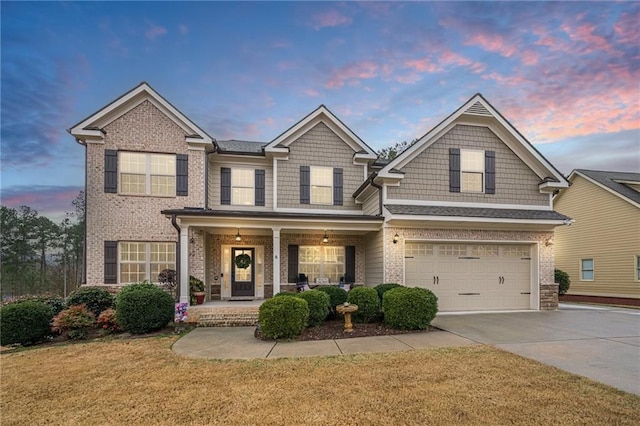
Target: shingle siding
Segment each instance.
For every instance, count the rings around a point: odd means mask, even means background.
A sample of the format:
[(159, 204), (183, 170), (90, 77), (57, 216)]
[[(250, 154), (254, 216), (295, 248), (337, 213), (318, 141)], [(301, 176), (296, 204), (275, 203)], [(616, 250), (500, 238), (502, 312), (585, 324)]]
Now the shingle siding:
[[(399, 187), (389, 186), (387, 192), (389, 199), (402, 199), (430, 201), (531, 205), (549, 206), (549, 194), (540, 194), (538, 186), (541, 179), (500, 140), (491, 130), (485, 127), (462, 125), (457, 125), (400, 170), (405, 173)], [(495, 151), (495, 194), (450, 193), (449, 148), (469, 149)]]
[[(177, 241), (177, 232), (169, 220), (160, 214), (161, 210), (188, 206), (203, 207), (204, 199), (204, 151), (190, 150), (185, 141), (185, 132), (149, 102), (145, 101), (130, 111), (105, 126), (105, 144), (87, 143), (87, 188), (86, 195), (87, 225), (87, 285), (104, 285), (104, 261), (103, 254), (105, 241)], [(116, 193), (104, 193), (104, 155), (106, 149), (179, 154), (187, 154), (189, 158), (188, 197), (122, 196)]]
[[(273, 177), (272, 162), (262, 158), (257, 158), (229, 159), (218, 156), (209, 156), (208, 171), (209, 176), (208, 187), (208, 197), (209, 201), (208, 206), (210, 209), (221, 210), (258, 210), (262, 211), (269, 210), (273, 210)], [(232, 168), (255, 169), (265, 170), (264, 206), (250, 206), (222, 205), (220, 201), (221, 189), (221, 167)]]
[[(359, 210), (360, 206), (356, 204), (352, 195), (364, 180), (364, 171), (363, 166), (353, 164), (353, 156), (355, 152), (323, 123), (319, 123), (289, 146), (290, 150), (289, 159), (278, 161), (278, 207), (285, 208), (298, 208), (336, 210)], [(343, 190), (344, 200), (341, 206), (330, 205), (300, 204), (300, 166), (316, 166), (337, 167), (343, 169)]]

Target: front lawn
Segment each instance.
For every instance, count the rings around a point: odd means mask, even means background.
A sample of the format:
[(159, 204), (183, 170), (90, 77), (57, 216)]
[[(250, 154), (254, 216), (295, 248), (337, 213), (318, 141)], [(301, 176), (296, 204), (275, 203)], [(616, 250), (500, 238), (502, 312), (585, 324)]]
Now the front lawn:
[(383, 425), (416, 424), (640, 424), (640, 398), (520, 357), (485, 346), (414, 351), (398, 353), (317, 358), (235, 361), (192, 360), (175, 356), (170, 348), (176, 337), (167, 337), (95, 342), (25, 350), (1, 355), (1, 421), (2, 425), (45, 424), (223, 424), (227, 425), (360, 424)]

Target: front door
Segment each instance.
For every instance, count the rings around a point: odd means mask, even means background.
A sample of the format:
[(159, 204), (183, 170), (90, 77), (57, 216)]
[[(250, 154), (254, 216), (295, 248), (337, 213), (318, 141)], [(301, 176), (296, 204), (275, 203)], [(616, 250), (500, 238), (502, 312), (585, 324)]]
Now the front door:
[(255, 248), (232, 248), (232, 278), (231, 276), (232, 297), (254, 296), (255, 283), (254, 262), (254, 258)]

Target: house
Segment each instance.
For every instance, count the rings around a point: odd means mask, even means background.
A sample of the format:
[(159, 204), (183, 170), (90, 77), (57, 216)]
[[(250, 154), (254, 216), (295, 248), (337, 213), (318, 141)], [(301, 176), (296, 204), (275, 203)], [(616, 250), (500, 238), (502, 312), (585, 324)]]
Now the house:
[(566, 299), (582, 301), (604, 301), (640, 305), (640, 173), (627, 173), (576, 169), (569, 175), (571, 187), (561, 190), (554, 200), (554, 205), (557, 210), (575, 219), (575, 224), (557, 230), (554, 247), (556, 255), (556, 267), (568, 273), (572, 282)]
[(192, 275), (206, 282), (208, 299), (268, 298), (281, 291), (293, 290), (301, 275), (318, 284), (348, 283), (371, 286), (389, 281), (432, 289), (439, 297), (440, 311), (459, 311), (557, 308), (552, 241), (555, 227), (565, 224), (568, 218), (552, 210), (552, 193), (569, 185), (565, 178), (479, 93), (389, 163), (379, 160), (375, 152), (323, 104), (269, 142), (215, 140), (144, 82), (68, 130), (86, 150), (86, 285), (118, 286), (147, 279), (153, 281), (164, 267), (178, 270), (182, 302), (188, 302), (188, 277)]

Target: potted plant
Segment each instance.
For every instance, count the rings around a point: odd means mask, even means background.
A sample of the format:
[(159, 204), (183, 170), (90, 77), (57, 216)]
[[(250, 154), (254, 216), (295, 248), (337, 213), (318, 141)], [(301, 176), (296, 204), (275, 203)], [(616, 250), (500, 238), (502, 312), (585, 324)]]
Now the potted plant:
[(205, 289), (203, 281), (190, 275), (190, 304), (203, 304), (205, 297)]

